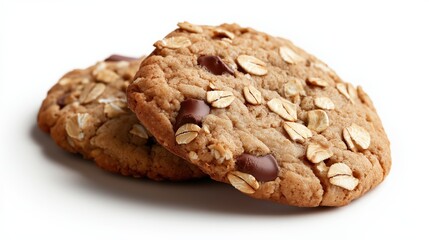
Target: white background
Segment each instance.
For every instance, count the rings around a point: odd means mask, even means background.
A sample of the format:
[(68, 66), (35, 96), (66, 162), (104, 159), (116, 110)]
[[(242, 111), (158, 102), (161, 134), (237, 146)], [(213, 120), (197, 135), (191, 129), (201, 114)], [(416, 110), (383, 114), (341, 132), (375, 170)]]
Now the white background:
[[(411, 239), (427, 238), (428, 192), (429, 144), (428, 138), (429, 26), (429, 6), (423, 1), (357, 1), (353, 3), (344, 1), (221, 1), (130, 1), (122, 0), (117, 2), (80, 0), (68, 1), (29, 1), (1, 1), (0, 10), (0, 162), (0, 239), (168, 239), (262, 239), (386, 239), (395, 237)], [(200, 24), (219, 24), (225, 22), (234, 22), (289, 39), (326, 62), (345, 80), (364, 87), (375, 103), (391, 142), (393, 161), (391, 173), (379, 187), (348, 206), (340, 208), (299, 209), (251, 199), (226, 185), (207, 181), (188, 183), (158, 183), (121, 177), (103, 172), (90, 162), (61, 151), (47, 135), (36, 128), (36, 113), (47, 91), (64, 73), (74, 68), (84, 68), (114, 53), (136, 56), (151, 52), (153, 43), (172, 30), (177, 22), (184, 20)]]

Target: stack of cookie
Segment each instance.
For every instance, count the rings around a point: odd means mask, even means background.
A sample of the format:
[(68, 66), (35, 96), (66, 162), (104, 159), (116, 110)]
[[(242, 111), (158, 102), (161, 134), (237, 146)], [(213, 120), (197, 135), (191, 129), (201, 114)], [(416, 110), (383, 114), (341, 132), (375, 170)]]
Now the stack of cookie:
[(94, 161), (104, 169), (122, 174), (159, 180), (183, 180), (209, 176), (215, 180), (230, 184), (238, 190), (254, 198), (270, 200), (285, 204), (304, 207), (325, 206), (342, 206), (359, 197), (380, 183), (389, 172), (391, 164), (389, 143), (381, 122), (370, 99), (363, 89), (342, 81), (326, 64), (284, 39), (233, 24), (224, 24), (220, 26), (200, 26), (184, 22), (178, 24), (178, 28), (153, 45), (157, 48), (145, 59), (134, 59), (115, 55), (86, 69), (69, 72), (50, 90), (40, 109), (38, 120), (40, 128), (50, 133), (59, 146), (71, 152), (77, 152)]

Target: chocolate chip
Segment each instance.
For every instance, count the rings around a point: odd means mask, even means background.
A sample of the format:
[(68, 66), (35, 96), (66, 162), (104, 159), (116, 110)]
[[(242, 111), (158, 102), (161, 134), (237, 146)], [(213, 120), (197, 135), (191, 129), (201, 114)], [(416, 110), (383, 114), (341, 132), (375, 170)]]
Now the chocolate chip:
[(58, 98), (56, 102), (60, 109), (61, 109), (67, 105), (66, 100), (70, 95), (70, 92), (68, 91), (62, 95)]
[(181, 107), (178, 114), (176, 118), (176, 123), (174, 127), (175, 131), (183, 125), (187, 123), (192, 123), (197, 124), (199, 125), (204, 117), (209, 114), (210, 110), (210, 108), (204, 101), (195, 99), (187, 99), (181, 103)]
[(120, 61), (132, 61), (137, 60), (137, 58), (124, 56), (120, 55), (114, 55), (116, 54), (112, 55), (104, 60), (105, 61), (109, 61), (113, 62)]
[(278, 175), (279, 169), (276, 159), (270, 154), (262, 156), (255, 156), (250, 154), (244, 153), (236, 159), (236, 166), (237, 170), (246, 173), (253, 175), (258, 181), (265, 181), (263, 182), (271, 181), (276, 179)]
[(197, 59), (198, 64), (204, 67), (210, 72), (216, 75), (221, 75), (225, 73), (232, 74), (230, 75), (234, 74), (234, 71), (227, 65), (222, 61), (220, 57), (216, 56), (205, 55), (198, 57), (198, 61)]

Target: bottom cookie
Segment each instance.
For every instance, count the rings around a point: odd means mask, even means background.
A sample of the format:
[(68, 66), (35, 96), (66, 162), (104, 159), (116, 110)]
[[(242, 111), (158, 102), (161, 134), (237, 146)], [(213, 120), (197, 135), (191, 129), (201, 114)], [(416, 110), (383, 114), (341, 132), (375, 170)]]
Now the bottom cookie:
[(49, 91), (46, 98), (43, 102), (38, 114), (38, 125), (43, 131), (48, 132), (58, 145), (69, 152), (82, 154), (85, 158), (94, 160), (97, 165), (106, 170), (124, 175), (138, 177), (145, 177), (155, 180), (170, 180), (177, 181), (203, 177), (204, 175), (198, 168), (175, 156), (159, 145), (151, 135), (139, 122), (135, 115), (127, 108), (125, 90), (138, 68), (141, 60), (117, 55), (113, 55), (105, 60), (83, 70), (74, 70), (64, 75)]

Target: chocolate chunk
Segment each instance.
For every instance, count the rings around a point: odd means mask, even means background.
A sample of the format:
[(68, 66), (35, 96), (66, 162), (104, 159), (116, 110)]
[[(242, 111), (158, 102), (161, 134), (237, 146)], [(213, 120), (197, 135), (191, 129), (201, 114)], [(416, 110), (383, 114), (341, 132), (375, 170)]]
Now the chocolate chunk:
[(262, 156), (256, 156), (246, 153), (241, 154), (236, 160), (236, 166), (237, 170), (246, 173), (253, 175), (257, 180), (265, 182), (274, 180), (278, 177), (279, 167), (275, 158), (270, 154)]
[(181, 103), (181, 107), (178, 114), (176, 118), (176, 123), (174, 127), (175, 131), (183, 125), (187, 123), (192, 123), (197, 124), (199, 125), (204, 117), (209, 114), (210, 110), (210, 108), (204, 101), (195, 99), (187, 99)]
[(234, 71), (227, 65), (222, 61), (220, 57), (216, 56), (215, 56), (204, 55), (199, 57), (197, 61), (199, 65), (203, 66), (204, 67), (210, 72), (216, 75), (221, 75), (225, 73), (227, 73), (233, 75)]
[(56, 102), (60, 109), (61, 109), (66, 106), (65, 100), (68, 95), (66, 94), (61, 96), (57, 99), (57, 100)]
[(109, 61), (113, 62), (120, 61), (133, 61), (139, 59), (137, 58), (124, 56), (120, 55), (114, 55), (116, 54), (112, 55), (104, 60), (105, 61)]
[(66, 92), (58, 98), (56, 102), (60, 109), (61, 109), (67, 105), (66, 100), (70, 95), (71, 94), (70, 91), (68, 91)]

